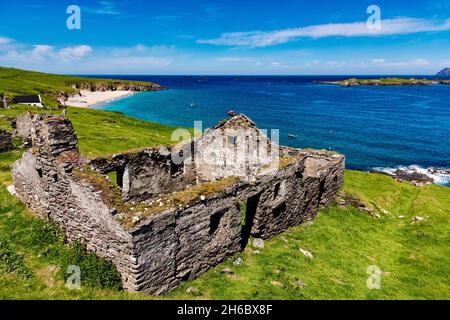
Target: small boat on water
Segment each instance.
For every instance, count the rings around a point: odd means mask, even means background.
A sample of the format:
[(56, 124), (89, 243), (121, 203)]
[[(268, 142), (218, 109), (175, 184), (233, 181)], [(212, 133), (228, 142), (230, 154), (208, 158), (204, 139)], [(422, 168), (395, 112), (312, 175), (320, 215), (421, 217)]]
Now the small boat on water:
[(228, 112), (228, 115), (231, 116), (235, 116), (238, 114), (236, 112), (231, 110), (231, 111)]
[(192, 100), (189, 106), (193, 108), (194, 107), (196, 106), (194, 102)]
[(292, 139), (296, 139), (298, 136), (297, 135), (289, 134), (288, 133), (288, 137)]

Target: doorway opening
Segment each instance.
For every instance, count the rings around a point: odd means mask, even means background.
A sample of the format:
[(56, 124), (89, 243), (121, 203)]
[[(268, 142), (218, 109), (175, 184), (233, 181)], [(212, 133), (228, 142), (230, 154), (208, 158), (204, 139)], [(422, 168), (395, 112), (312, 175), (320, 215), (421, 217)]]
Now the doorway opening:
[(259, 203), (261, 197), (261, 193), (260, 193), (248, 198), (244, 203), (242, 207), (242, 248), (246, 247), (250, 238), (253, 226), (254, 226), (254, 221), (257, 211)]

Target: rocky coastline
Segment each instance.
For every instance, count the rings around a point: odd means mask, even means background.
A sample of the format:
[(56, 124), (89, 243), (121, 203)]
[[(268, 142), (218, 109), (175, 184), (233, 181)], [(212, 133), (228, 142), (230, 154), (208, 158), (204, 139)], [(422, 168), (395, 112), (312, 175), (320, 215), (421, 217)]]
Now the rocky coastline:
[(371, 173), (374, 173), (386, 175), (400, 182), (407, 182), (413, 185), (418, 186), (422, 186), (432, 184), (438, 184), (433, 177), (442, 176), (450, 176), (450, 169), (436, 168), (421, 169), (413, 166), (407, 168), (403, 167), (389, 170), (379, 168), (368, 171)]
[(118, 84), (113, 83), (91, 82), (77, 82), (72, 85), (73, 88), (79, 90), (79, 91), (83, 90), (95, 92), (102, 91), (131, 91), (135, 92), (146, 91), (158, 91), (167, 90), (167, 88), (162, 86), (158, 84), (147, 84), (149, 85), (142, 84), (142, 85), (131, 83), (116, 83)]
[(60, 104), (78, 107), (91, 107), (103, 103), (126, 97), (138, 92), (159, 91), (167, 90), (167, 88), (157, 84), (147, 84), (123, 83), (124, 82), (116, 83), (88, 82), (77, 82), (71, 86), (77, 90), (77, 94), (65, 94), (57, 99), (62, 103)]

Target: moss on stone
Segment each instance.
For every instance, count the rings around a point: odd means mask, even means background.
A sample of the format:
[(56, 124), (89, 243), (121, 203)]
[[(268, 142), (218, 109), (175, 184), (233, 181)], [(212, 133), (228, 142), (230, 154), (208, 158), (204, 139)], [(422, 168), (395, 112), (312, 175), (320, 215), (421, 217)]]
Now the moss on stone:
[(85, 164), (77, 167), (73, 170), (73, 177), (79, 181), (87, 183), (100, 193), (102, 200), (108, 207), (112, 209), (114, 208), (118, 209), (125, 208), (125, 204), (122, 198), (121, 192), (117, 185), (111, 182), (106, 176), (101, 174), (94, 170), (90, 167)]
[(236, 177), (228, 177), (217, 181), (200, 184), (179, 192), (155, 198), (144, 203), (135, 204), (131, 203), (126, 203), (121, 207), (121, 211), (123, 214), (120, 221), (125, 228), (129, 228), (137, 226), (144, 220), (152, 215), (172, 209), (177, 209), (191, 205), (205, 197), (205, 200), (210, 197), (224, 191), (228, 188), (238, 183), (240, 179)]

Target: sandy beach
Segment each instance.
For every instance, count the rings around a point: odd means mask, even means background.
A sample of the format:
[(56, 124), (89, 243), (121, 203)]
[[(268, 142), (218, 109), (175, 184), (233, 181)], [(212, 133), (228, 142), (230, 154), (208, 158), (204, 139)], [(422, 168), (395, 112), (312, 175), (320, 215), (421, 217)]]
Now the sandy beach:
[(64, 102), (65, 105), (79, 107), (83, 107), (85, 108), (94, 106), (101, 103), (105, 103), (111, 101), (126, 97), (135, 93), (132, 91), (101, 91), (93, 92), (85, 90), (81, 90), (79, 95), (72, 96), (68, 100)]

